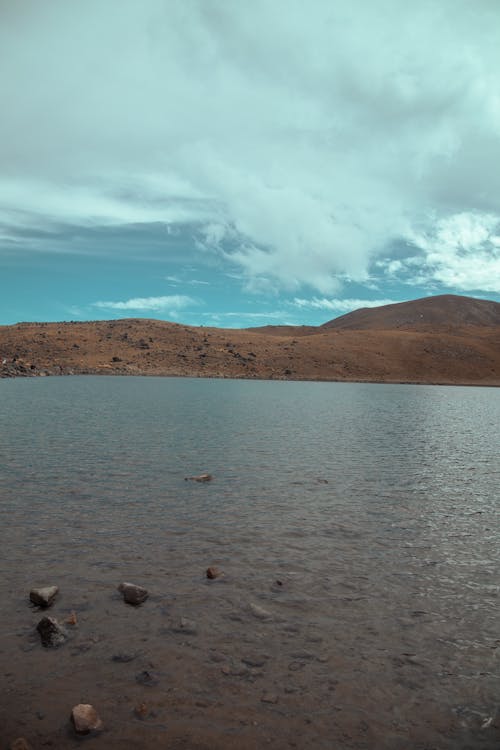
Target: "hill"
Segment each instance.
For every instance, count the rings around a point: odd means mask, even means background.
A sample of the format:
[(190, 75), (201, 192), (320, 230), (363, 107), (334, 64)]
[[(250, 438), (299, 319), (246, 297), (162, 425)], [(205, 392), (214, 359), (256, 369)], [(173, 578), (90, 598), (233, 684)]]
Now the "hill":
[(186, 326), (158, 320), (130, 319), (111, 321), (48, 323), (24, 323), (0, 327), (0, 377), (84, 374), (120, 375), (146, 375), (311, 380), (500, 385), (500, 303), (448, 295), (357, 311), (345, 315), (316, 328), (308, 326), (292, 327), (281, 326), (237, 330)]
[(465, 326), (478, 326), (487, 327), (500, 325), (500, 303), (455, 295), (439, 295), (401, 303), (397, 303), (373, 308), (362, 308), (334, 319), (324, 324), (320, 328), (327, 329), (360, 330), (426, 330), (430, 331), (459, 329)]

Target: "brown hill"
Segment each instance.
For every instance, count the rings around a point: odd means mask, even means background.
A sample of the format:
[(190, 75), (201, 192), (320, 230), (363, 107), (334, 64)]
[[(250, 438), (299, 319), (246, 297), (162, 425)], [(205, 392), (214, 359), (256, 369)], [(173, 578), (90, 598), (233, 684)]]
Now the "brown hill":
[(455, 295), (439, 295), (401, 303), (397, 303), (373, 308), (362, 308), (334, 319), (320, 326), (324, 329), (363, 330), (427, 330), (431, 331), (456, 329), (466, 326), (500, 326), (500, 303)]
[(0, 327), (0, 376), (81, 374), (148, 375), (314, 380), (500, 385), (500, 304), (461, 297), (443, 296), (351, 313), (319, 327), (274, 327), (242, 330), (192, 327), (155, 320), (135, 319), (74, 323), (25, 323)]

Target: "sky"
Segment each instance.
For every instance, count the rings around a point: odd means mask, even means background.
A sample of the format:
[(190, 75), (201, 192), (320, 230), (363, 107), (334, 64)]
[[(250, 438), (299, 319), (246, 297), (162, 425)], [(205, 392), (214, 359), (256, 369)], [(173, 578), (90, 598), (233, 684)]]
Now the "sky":
[(319, 324), (354, 309), (448, 292), (500, 301), (500, 3), (496, 0), (422, 0), (413, 4), (392, 0), (159, 0), (0, 0), (0, 323), (147, 317), (205, 326), (240, 327), (274, 324)]

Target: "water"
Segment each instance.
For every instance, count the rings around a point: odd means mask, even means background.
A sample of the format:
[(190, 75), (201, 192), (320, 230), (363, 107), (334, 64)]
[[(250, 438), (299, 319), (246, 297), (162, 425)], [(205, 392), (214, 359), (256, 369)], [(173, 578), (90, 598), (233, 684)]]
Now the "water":
[[(500, 390), (392, 385), (128, 378), (76, 377), (0, 381), (1, 526), (0, 633), (0, 738), (7, 743), (22, 734), (36, 747), (80, 748), (68, 720), (73, 704), (92, 702), (104, 720), (105, 732), (90, 740), (94, 748), (242, 748), (391, 748), (498, 748), (500, 741), (499, 593), (500, 527), (498, 515)], [(27, 601), (30, 587), (46, 583), (59, 584), (60, 594), (49, 613), (64, 621), (73, 609), (79, 620), (67, 644), (57, 650), (43, 649), (34, 629), (42, 614)], [(139, 609), (125, 605), (115, 587), (126, 579), (148, 587), (151, 597)], [(215, 477), (208, 485), (184, 481), (184, 477), (208, 471)], [(209, 564), (219, 566), (225, 576), (209, 582), (204, 573)]]

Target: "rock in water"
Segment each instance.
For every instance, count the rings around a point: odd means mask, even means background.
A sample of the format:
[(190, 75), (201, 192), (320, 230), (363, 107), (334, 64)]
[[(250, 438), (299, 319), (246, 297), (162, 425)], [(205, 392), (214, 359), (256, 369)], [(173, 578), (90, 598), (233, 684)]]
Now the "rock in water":
[(103, 728), (103, 724), (97, 712), (93, 706), (89, 704), (77, 704), (72, 710), (71, 716), (75, 730), (79, 734), (87, 734), (93, 731), (99, 731)]
[(263, 620), (268, 620), (272, 619), (272, 614), (266, 610), (259, 606), (254, 604), (250, 604), (249, 609), (252, 615), (258, 619)]
[(31, 602), (41, 607), (49, 607), (53, 603), (54, 599), (60, 589), (56, 586), (45, 586), (47, 587), (35, 588), (31, 589), (29, 596)]
[(213, 478), (212, 474), (206, 473), (202, 473), (204, 474), (194, 476), (186, 477), (185, 478), (186, 481), (207, 482), (211, 481)]
[(122, 594), (126, 603), (136, 606), (143, 603), (148, 597), (148, 591), (144, 588), (128, 582), (124, 582), (117, 588)]
[(67, 640), (68, 636), (66, 629), (54, 618), (46, 616), (40, 620), (37, 626), (37, 630), (40, 634), (42, 645), (46, 647), (57, 647), (63, 644)]
[(26, 739), (21, 737), (13, 741), (9, 746), (9, 750), (31, 750), (31, 746), (27, 741)]
[(193, 635), (197, 635), (197, 626), (195, 622), (184, 617), (181, 617), (178, 624), (172, 628), (173, 632), (178, 634)]
[(217, 578), (221, 576), (223, 574), (222, 573), (218, 568), (214, 566), (210, 566), (206, 571), (206, 576), (207, 578), (212, 580)]

